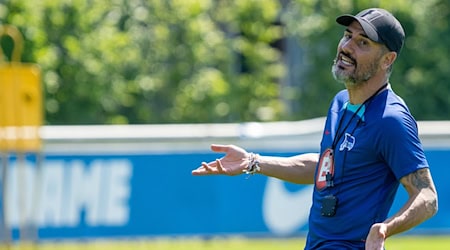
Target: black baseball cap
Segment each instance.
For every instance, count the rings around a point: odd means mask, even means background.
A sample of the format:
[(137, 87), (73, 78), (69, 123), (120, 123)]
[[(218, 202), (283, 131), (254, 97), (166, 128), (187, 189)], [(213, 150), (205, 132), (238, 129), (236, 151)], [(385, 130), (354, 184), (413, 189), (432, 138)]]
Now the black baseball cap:
[(393, 51), (399, 54), (401, 50), (404, 43), (405, 37), (405, 33), (400, 23), (391, 13), (386, 10), (379, 8), (371, 8), (359, 12), (356, 16), (349, 14), (342, 15), (336, 18), (336, 22), (340, 24), (345, 26), (349, 26), (353, 21), (358, 21), (362, 27), (368, 37), (372, 40), (376, 42), (384, 44), (391, 51)]

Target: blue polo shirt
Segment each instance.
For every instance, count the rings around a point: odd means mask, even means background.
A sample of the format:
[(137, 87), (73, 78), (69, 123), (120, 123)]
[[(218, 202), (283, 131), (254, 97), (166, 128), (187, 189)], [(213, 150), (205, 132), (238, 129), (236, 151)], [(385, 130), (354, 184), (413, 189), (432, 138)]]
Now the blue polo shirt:
[[(311, 208), (309, 222), (309, 231), (305, 249), (364, 249), (366, 237), (372, 224), (385, 220), (392, 205), (401, 178), (417, 170), (428, 166), (418, 135), (417, 125), (403, 100), (391, 90), (387, 89), (376, 96), (361, 107), (349, 104), (349, 99), (347, 90), (340, 91), (332, 101), (327, 117), (321, 144), (321, 153), (330, 148), (337, 133), (341, 135), (333, 151), (334, 161), (333, 186), (319, 189), (317, 183), (319, 174), (323, 174), (319, 165), (316, 169), (316, 183), (313, 195), (313, 204)], [(338, 200), (335, 216), (326, 217), (321, 214), (321, 207), (323, 199), (328, 195), (334, 195)]]

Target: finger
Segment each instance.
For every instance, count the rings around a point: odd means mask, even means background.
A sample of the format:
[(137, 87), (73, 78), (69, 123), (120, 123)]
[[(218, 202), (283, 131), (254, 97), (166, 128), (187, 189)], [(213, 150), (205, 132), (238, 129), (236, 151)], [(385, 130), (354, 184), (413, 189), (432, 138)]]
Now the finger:
[(209, 172), (208, 169), (210, 169), (208, 165), (204, 162), (202, 162), (202, 165), (196, 169), (195, 169), (191, 172), (193, 176), (194, 175), (203, 175), (208, 173)]
[(214, 170), (208, 163), (204, 162), (202, 162), (202, 166), (206, 172), (214, 172)]
[(225, 168), (223, 166), (220, 160), (221, 159), (216, 159), (217, 172), (218, 171), (220, 173), (225, 173), (227, 172)]
[(202, 165), (196, 169), (191, 172), (193, 176), (194, 175), (206, 175), (217, 174), (217, 169), (215, 168), (214, 167), (216, 163), (214, 162), (209, 163), (203, 162), (202, 161)]

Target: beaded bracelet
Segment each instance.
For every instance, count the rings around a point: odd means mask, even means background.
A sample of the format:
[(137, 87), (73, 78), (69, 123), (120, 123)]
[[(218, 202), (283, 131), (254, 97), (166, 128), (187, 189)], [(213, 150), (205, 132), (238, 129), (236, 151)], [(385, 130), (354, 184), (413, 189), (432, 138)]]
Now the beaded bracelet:
[(260, 171), (260, 168), (258, 159), (259, 155), (254, 153), (250, 153), (249, 156), (249, 161), (248, 166), (242, 171), (245, 173), (248, 175), (249, 175), (247, 178), (251, 177), (249, 176), (254, 174)]

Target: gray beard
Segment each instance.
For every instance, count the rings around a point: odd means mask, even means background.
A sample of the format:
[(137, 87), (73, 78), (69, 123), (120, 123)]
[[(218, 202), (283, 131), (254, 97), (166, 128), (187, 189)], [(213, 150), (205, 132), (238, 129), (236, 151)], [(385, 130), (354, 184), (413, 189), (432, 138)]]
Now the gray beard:
[(349, 73), (345, 72), (337, 67), (335, 63), (334, 63), (331, 70), (334, 78), (336, 81), (344, 84), (347, 86), (357, 86), (362, 84), (368, 81), (374, 74), (374, 68), (372, 68), (368, 70), (363, 74), (358, 74), (358, 70), (356, 67), (355, 71)]

